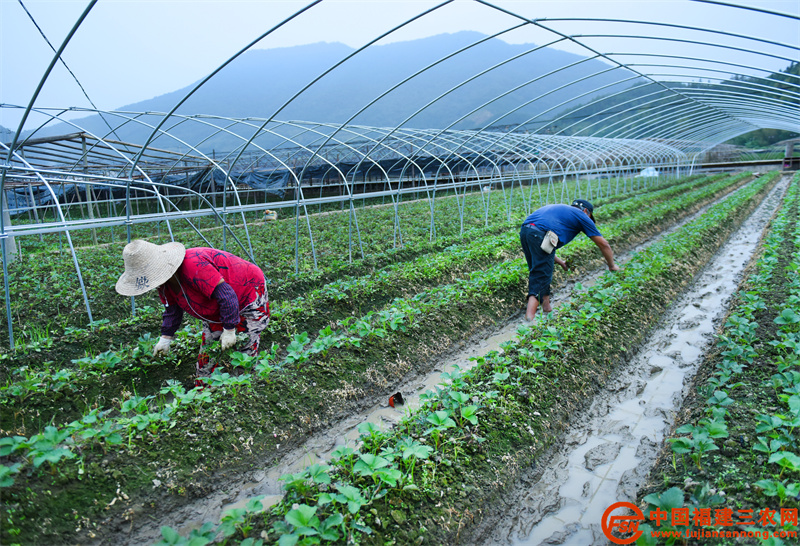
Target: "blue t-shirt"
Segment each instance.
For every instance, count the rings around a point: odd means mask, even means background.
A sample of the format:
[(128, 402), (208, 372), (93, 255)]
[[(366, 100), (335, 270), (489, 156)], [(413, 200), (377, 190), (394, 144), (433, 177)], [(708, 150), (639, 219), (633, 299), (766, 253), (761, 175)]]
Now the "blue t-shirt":
[(557, 234), (559, 241), (558, 248), (562, 247), (571, 241), (582, 230), (588, 237), (601, 236), (593, 221), (581, 209), (563, 204), (545, 205), (532, 213), (524, 220), (523, 225), (534, 223), (537, 228), (546, 231), (552, 231)]

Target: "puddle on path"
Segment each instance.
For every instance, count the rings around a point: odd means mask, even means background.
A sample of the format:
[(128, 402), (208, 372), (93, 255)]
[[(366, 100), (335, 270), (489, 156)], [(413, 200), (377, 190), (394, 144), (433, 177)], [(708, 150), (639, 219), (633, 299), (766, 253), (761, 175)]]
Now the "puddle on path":
[(637, 490), (644, 481), (684, 396), (684, 389), (696, 371), (701, 356), (708, 345), (747, 264), (754, 251), (760, 235), (781, 200), (787, 185), (785, 180), (775, 188), (698, 277), (688, 292), (669, 311), (661, 327), (652, 333), (649, 340), (629, 364), (615, 376), (585, 414), (585, 423), (576, 424), (566, 435), (564, 442), (535, 481), (523, 479), (503, 501), (504, 516), (494, 524), (485, 544), (520, 546), (531, 546), (543, 544), (585, 545), (609, 543), (601, 531), (602, 514), (612, 503), (619, 501), (635, 502)]
[[(488, 337), (470, 343), (443, 361), (428, 375), (409, 382), (398, 387), (405, 400), (405, 405), (393, 408), (388, 405), (389, 395), (371, 408), (353, 415), (333, 428), (319, 433), (308, 439), (305, 444), (284, 455), (279, 462), (268, 469), (253, 472), (248, 483), (232, 483), (227, 491), (218, 491), (164, 516), (162, 520), (146, 524), (127, 535), (120, 536), (119, 545), (135, 545), (155, 542), (161, 538), (160, 529), (162, 525), (170, 525), (185, 536), (209, 521), (219, 521), (224, 511), (244, 506), (251, 497), (264, 494), (263, 504), (268, 507), (276, 503), (282, 498), (282, 483), (278, 479), (284, 474), (298, 472), (310, 464), (329, 460), (331, 452), (341, 445), (356, 446), (359, 437), (358, 426), (367, 421), (372, 422), (385, 429), (394, 425), (410, 410), (418, 407), (420, 394), (432, 389), (443, 382), (441, 373), (453, 371), (457, 365), (462, 371), (474, 365), (472, 358), (483, 356), (493, 350), (501, 351), (501, 343), (517, 337), (517, 328), (523, 323), (521, 311)], [(552, 304), (555, 309), (569, 298), (572, 286), (578, 281), (585, 287), (591, 286), (605, 270), (601, 269), (569, 282), (553, 294)], [(632, 254), (702, 214), (706, 207), (672, 228), (652, 238), (631, 251), (617, 256), (617, 263), (624, 264)], [(593, 452), (596, 456), (603, 447)], [(600, 448), (599, 444), (589, 446)]]

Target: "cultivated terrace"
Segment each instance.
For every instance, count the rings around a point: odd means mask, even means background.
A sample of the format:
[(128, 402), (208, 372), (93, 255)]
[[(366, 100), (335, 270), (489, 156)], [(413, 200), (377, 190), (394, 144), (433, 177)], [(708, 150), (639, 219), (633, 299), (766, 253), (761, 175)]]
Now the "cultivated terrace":
[[(672, 435), (650, 476), (650, 483), (640, 494), (641, 507), (646, 517), (656, 511), (683, 513), (688, 517), (674, 521), (670, 518), (642, 526), (641, 544), (686, 544), (699, 539), (712, 544), (797, 544), (797, 538), (780, 538), (783, 531), (798, 531), (798, 513), (800, 493), (800, 441), (795, 432), (800, 422), (800, 222), (800, 176), (796, 176), (767, 232), (733, 303), (729, 315), (717, 334), (715, 349), (705, 357)], [(665, 533), (661, 540), (652, 537), (652, 529)], [(734, 537), (734, 532), (754, 534), (751, 538)]]
[[(526, 209), (541, 203), (458, 195), (443, 200), (471, 212), (472, 222), (462, 230), (457, 214), (431, 237), (431, 207), (426, 201), (404, 203), (403, 247), (386, 249), (386, 227), (393, 225), (394, 206), (359, 208), (359, 232), (370, 252), (349, 262), (347, 242), (332, 236), (315, 241), (321, 268), (312, 274), (294, 274), (292, 257), (272, 262), (266, 257), (286, 254), (293, 245), (293, 219), (267, 225), (253, 252), (269, 265), (273, 317), (257, 357), (220, 353), (227, 366), (212, 377), (210, 389), (190, 388), (200, 328), (191, 322), (180, 332), (170, 357), (155, 361), (150, 357), (160, 322), (157, 300), (137, 301), (137, 314), (130, 317), (130, 301), (113, 295), (113, 284), (121, 270), (120, 245), (82, 251), (96, 319), (89, 327), (79, 323), (80, 305), (64, 259), (46, 248), (24, 254), (15, 267), (12, 285), (15, 317), (28, 326), (27, 342), (0, 355), (2, 544), (48, 544), (110, 539), (146, 519), (207, 494), (217, 480), (265, 467), (313, 433), (395, 391), (404, 378), (430, 372), (438, 358), (521, 310), (527, 276), (518, 241), (518, 225)], [(482, 515), (478, 508), (503, 492), (519, 468), (537, 459), (641, 340), (669, 305), (780, 177), (776, 172), (756, 177), (748, 173), (689, 178), (612, 198), (596, 198), (599, 227), (617, 253), (629, 249), (712, 204), (704, 213), (636, 255), (620, 272), (604, 274), (589, 290), (578, 290), (554, 318), (520, 329), (518, 338), (423, 397), (423, 405), (388, 432), (365, 423), (359, 444), (339, 449), (332, 459), (285, 477), (285, 499), (265, 512), (259, 498), (184, 537), (165, 526), (162, 544), (257, 543), (304, 544), (357, 542), (367, 544), (456, 543)], [(715, 435), (726, 426), (752, 443), (763, 468), (754, 489), (789, 503), (800, 464), (791, 435), (793, 414), (792, 351), (797, 340), (797, 246), (795, 182), (780, 237), (772, 273), (785, 289), (751, 288), (764, 301), (734, 320), (719, 353), (731, 367), (705, 373), (714, 387), (702, 387), (703, 403), (693, 410), (671, 444), (677, 458), (667, 485), (704, 480), (688, 472), (707, 472), (710, 449), (699, 447), (705, 422), (714, 424), (705, 438), (713, 444), (732, 441)], [(590, 241), (578, 239), (560, 253), (578, 273), (600, 268), (602, 260)], [(738, 411), (733, 402), (738, 387), (761, 361), (774, 363), (753, 381), (753, 388), (773, 397), (754, 406), (749, 395)], [(347, 212), (312, 219), (331, 230), (347, 230), (352, 218)], [(731, 411), (751, 417), (751, 430), (741, 433)], [(209, 227), (203, 236), (218, 245), (219, 231)], [(188, 233), (181, 241), (190, 246), (204, 243)], [(773, 310), (783, 322), (765, 320)], [(753, 333), (743, 323), (758, 321)]]

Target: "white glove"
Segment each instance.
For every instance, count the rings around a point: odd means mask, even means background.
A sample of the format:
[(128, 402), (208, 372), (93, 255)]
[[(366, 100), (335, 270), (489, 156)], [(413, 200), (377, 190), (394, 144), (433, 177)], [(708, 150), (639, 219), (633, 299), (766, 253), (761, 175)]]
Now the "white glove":
[(157, 343), (154, 348), (153, 355), (155, 357), (161, 355), (165, 355), (169, 353), (169, 348), (172, 341), (171, 337), (164, 336), (162, 335)]
[(236, 329), (224, 329), (220, 339), (221, 344), (221, 348), (224, 350), (228, 349), (232, 347), (236, 344)]

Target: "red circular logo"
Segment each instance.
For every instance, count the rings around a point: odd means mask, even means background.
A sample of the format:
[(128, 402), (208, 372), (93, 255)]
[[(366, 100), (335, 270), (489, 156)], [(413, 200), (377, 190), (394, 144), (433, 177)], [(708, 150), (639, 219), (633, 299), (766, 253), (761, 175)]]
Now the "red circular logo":
[[(601, 524), (604, 535), (614, 544), (625, 545), (634, 543), (644, 532), (638, 529), (639, 523), (644, 521), (644, 516), (641, 510), (634, 504), (627, 502), (616, 502), (607, 508), (603, 514)], [(618, 508), (626, 508), (634, 513), (632, 515), (616, 515), (612, 516), (611, 513)], [(615, 531), (621, 535), (633, 533), (631, 537), (623, 539), (613, 534)]]

